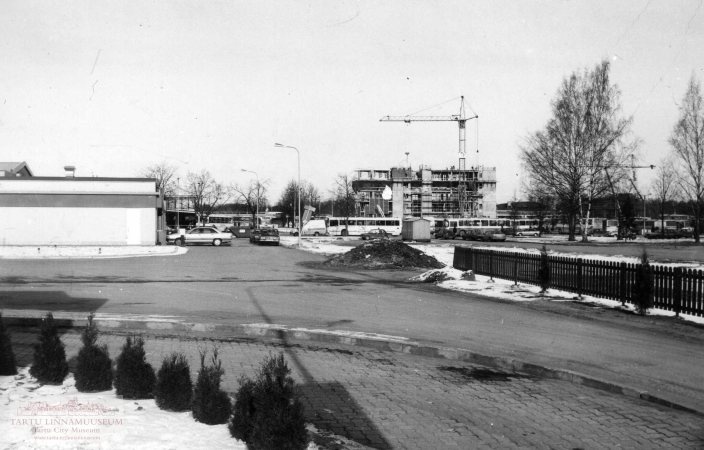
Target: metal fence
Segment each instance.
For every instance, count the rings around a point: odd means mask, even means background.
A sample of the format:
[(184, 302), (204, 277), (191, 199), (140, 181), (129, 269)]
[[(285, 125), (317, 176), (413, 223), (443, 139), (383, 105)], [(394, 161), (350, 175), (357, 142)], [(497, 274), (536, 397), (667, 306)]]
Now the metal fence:
[[(625, 303), (632, 303), (632, 293), (639, 264), (552, 256), (547, 256), (550, 275), (549, 287), (578, 294), (616, 300)], [(500, 251), (457, 246), (454, 253), (453, 267), (460, 270), (471, 270), (478, 274), (530, 284), (539, 285), (540, 254), (520, 252)], [(704, 317), (704, 271), (686, 268), (651, 265), (653, 278), (654, 308)]]

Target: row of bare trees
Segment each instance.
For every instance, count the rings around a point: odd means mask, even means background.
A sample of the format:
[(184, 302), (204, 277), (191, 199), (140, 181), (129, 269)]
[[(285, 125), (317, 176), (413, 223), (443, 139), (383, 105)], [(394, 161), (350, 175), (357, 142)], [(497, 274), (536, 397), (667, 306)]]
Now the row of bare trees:
[(267, 193), (267, 181), (261, 182), (258, 179), (247, 184), (234, 184), (227, 186), (213, 178), (209, 171), (205, 170), (198, 172), (188, 172), (183, 183), (177, 176), (177, 168), (165, 162), (161, 162), (147, 167), (141, 172), (142, 176), (156, 179), (157, 189), (161, 189), (166, 197), (172, 197), (178, 195), (188, 197), (192, 204), (194, 211), (200, 220), (208, 216), (226, 204), (231, 202), (243, 204), (253, 216), (257, 210), (257, 205), (263, 210), (268, 206)]
[[(269, 207), (268, 192), (269, 179), (260, 182), (258, 178), (245, 184), (235, 183), (228, 186), (214, 179), (208, 171), (188, 172), (183, 183), (177, 176), (177, 168), (165, 162), (161, 162), (147, 167), (141, 172), (142, 176), (156, 179), (158, 189), (163, 190), (165, 196), (170, 197), (181, 195), (189, 197), (192, 202), (195, 213), (201, 220), (229, 203), (237, 203), (244, 206), (254, 217), (257, 211), (264, 211)], [(320, 192), (312, 183), (304, 181), (299, 185), (293, 180), (288, 182), (274, 208), (282, 213), (284, 221), (292, 221), (297, 215), (297, 192), (300, 192), (301, 205), (320, 205), (322, 201)], [(328, 201), (332, 210), (336, 207), (339, 215), (348, 217), (354, 213), (355, 204), (354, 193), (352, 189), (352, 178), (346, 174), (341, 174), (335, 179), (335, 183), (331, 191), (332, 199)]]
[[(575, 240), (576, 225), (581, 222), (582, 239), (586, 241), (587, 225), (594, 199), (606, 196), (613, 196), (619, 219), (623, 217), (617, 193), (634, 192), (645, 202), (645, 194), (639, 191), (636, 182), (636, 169), (650, 166), (637, 166), (633, 161), (641, 142), (631, 134), (632, 117), (624, 117), (621, 112), (619, 88), (609, 79), (610, 65), (606, 59), (592, 69), (573, 73), (563, 81), (552, 103), (552, 114), (544, 128), (529, 135), (521, 149), (521, 158), (528, 178), (524, 188), (530, 200), (540, 205), (560, 210), (567, 218), (569, 226), (569, 240)], [(664, 220), (666, 202), (675, 199), (687, 199), (692, 205), (695, 219), (694, 238), (699, 242), (701, 216), (704, 211), (704, 110), (699, 82), (693, 76), (680, 106), (680, 116), (675, 125), (669, 141), (672, 152), (657, 165), (657, 174), (650, 188), (650, 195), (659, 201), (660, 219)]]

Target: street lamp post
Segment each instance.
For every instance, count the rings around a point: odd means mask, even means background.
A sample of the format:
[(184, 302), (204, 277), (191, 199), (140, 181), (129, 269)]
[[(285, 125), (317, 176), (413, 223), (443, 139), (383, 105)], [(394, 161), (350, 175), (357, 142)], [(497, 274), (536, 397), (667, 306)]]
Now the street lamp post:
[(241, 169), (242, 172), (246, 172), (253, 173), (255, 176), (257, 180), (257, 185), (256, 206), (256, 224), (255, 228), (258, 229), (259, 221), (259, 213), (260, 191), (260, 184), (257, 172), (245, 169)]
[(175, 209), (176, 207), (177, 219), (177, 223), (176, 232), (179, 236), (180, 234), (180, 202), (181, 204), (180, 199), (181, 200), (179, 196), (180, 188), (180, 177), (177, 177), (177, 182), (175, 190), (174, 203)]
[(297, 154), (298, 170), (297, 193), (298, 217), (298, 246), (300, 249), (301, 243), (302, 225), (302, 221), (300, 199), (300, 152), (296, 147), (285, 145), (276, 142), (273, 146), (281, 148), (287, 148), (294, 149)]

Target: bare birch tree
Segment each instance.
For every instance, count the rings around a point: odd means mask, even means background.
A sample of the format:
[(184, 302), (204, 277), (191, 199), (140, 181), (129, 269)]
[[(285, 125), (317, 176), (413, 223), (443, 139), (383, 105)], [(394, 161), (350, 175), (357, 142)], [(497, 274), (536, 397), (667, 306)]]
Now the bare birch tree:
[(154, 164), (147, 167), (141, 171), (141, 175), (147, 178), (154, 178), (157, 182), (157, 190), (163, 190), (165, 196), (174, 196), (176, 189), (176, 184), (174, 180), (176, 172), (176, 168), (164, 161), (159, 163)]
[(569, 226), (569, 240), (575, 240), (576, 220), (581, 220), (582, 241), (587, 241), (588, 222), (591, 212), (592, 201), (611, 190), (615, 195), (615, 185), (623, 170), (625, 157), (633, 145), (625, 142), (632, 120), (620, 117), (620, 92), (617, 86), (611, 84), (609, 77), (609, 61), (603, 61), (591, 71), (585, 70), (582, 74), (574, 73), (563, 81), (552, 104), (552, 115), (544, 129), (530, 135), (522, 149), (522, 160), (530, 178), (540, 180), (552, 197), (565, 208)]
[(231, 186), (231, 190), (236, 198), (242, 200), (250, 213), (252, 217), (252, 222), (259, 229), (257, 213), (266, 209), (268, 202), (266, 195), (268, 190), (268, 179), (261, 182), (257, 179), (246, 185), (235, 184)]
[(661, 162), (657, 169), (655, 177), (651, 185), (651, 190), (657, 202), (658, 211), (661, 222), (660, 230), (664, 231), (665, 210), (667, 202), (675, 199), (678, 195), (678, 190), (677, 175), (671, 158), (664, 158)]
[(198, 173), (190, 172), (187, 174), (186, 187), (186, 191), (193, 199), (194, 209), (199, 221), (204, 222), (207, 217), (220, 205), (227, 202), (230, 198), (228, 191), (223, 185), (215, 180), (206, 169)]
[(676, 157), (678, 169), (681, 173), (680, 184), (683, 194), (693, 202), (694, 214), (694, 226), (693, 235), (696, 243), (700, 243), (702, 204), (704, 197), (704, 108), (699, 80), (692, 75), (680, 109), (680, 116), (674, 127), (669, 141)]
[(339, 174), (335, 180), (335, 195), (336, 203), (340, 209), (340, 216), (345, 217), (345, 232), (348, 233), (349, 219), (350, 216), (354, 215), (355, 210), (356, 198), (352, 184), (353, 178), (347, 174), (343, 173), (344, 174)]

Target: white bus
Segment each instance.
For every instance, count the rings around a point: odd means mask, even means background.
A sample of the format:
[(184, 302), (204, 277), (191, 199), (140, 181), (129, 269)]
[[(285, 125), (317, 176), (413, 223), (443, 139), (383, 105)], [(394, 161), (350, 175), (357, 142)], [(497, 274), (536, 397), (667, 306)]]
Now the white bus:
[(330, 217), (328, 220), (328, 233), (333, 236), (357, 236), (375, 229), (382, 229), (394, 236), (400, 235), (402, 230), (401, 219), (389, 217), (351, 217), (347, 219), (347, 227), (345, 217)]
[(480, 240), (503, 241), (507, 238), (504, 232), (504, 228), (510, 225), (509, 221), (504, 219), (491, 219), (485, 218), (481, 219), (467, 218), (451, 218), (444, 219), (443, 228), (436, 230), (435, 236), (447, 239), (453, 239), (458, 238), (466, 240)]

